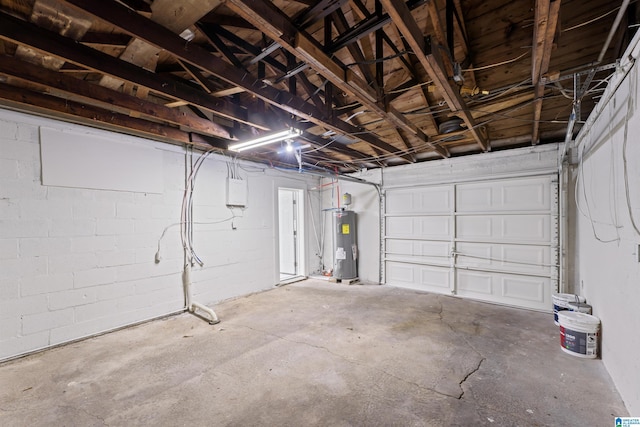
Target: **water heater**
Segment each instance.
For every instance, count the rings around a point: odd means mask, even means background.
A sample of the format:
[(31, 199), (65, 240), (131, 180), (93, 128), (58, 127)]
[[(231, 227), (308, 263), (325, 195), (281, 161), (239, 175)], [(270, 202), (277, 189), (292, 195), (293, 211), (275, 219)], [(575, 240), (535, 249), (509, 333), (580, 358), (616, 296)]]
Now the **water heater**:
[(356, 232), (356, 213), (352, 211), (338, 211), (334, 213), (334, 225), (335, 229), (334, 246), (334, 262), (333, 277), (337, 279), (352, 279), (357, 278), (357, 258), (358, 254)]

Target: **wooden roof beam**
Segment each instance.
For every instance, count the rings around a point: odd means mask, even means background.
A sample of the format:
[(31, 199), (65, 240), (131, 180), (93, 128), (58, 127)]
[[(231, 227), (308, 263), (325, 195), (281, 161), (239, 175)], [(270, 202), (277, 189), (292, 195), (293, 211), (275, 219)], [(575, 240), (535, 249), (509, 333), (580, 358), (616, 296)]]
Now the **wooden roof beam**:
[(451, 111), (461, 116), (479, 147), (484, 151), (489, 151), (489, 145), (486, 138), (476, 126), (475, 121), (461, 96), (457, 87), (452, 86), (438, 47), (429, 37), (426, 42), (409, 9), (402, 0), (380, 0), (396, 25), (405, 38), (419, 61), (428, 73), (443, 96)]
[(11, 57), (5, 56), (0, 59), (0, 73), (21, 80), (34, 82), (77, 98), (90, 103), (100, 99), (104, 105), (130, 115), (137, 114), (152, 119), (164, 121), (187, 128), (195, 132), (226, 139), (231, 139), (228, 130), (216, 123), (186, 114), (174, 109), (136, 97), (63, 74), (58, 73)]
[(269, 130), (266, 124), (248, 120), (248, 110), (223, 99), (216, 99), (209, 96), (204, 92), (196, 90), (170, 77), (156, 74), (122, 60), (83, 45), (70, 39), (40, 28), (30, 23), (20, 20), (0, 11), (0, 39), (8, 40), (18, 44), (26, 45), (33, 48), (56, 56), (99, 73), (106, 74), (139, 86), (143, 86), (174, 99), (184, 101), (201, 107), (217, 115), (262, 129)]
[[(176, 57), (243, 89), (268, 103), (292, 114), (339, 133), (346, 134), (352, 134), (366, 143), (377, 146), (389, 153), (395, 153), (399, 149), (369, 133), (363, 133), (361, 129), (340, 120), (334, 120), (326, 119), (321, 111), (299, 97), (270, 86), (265, 86), (263, 82), (247, 73), (239, 73), (236, 68), (222, 59), (212, 55), (206, 50), (197, 45), (190, 44), (186, 46), (183, 39), (174, 33), (160, 25), (138, 14), (127, 9), (115, 1), (88, 2), (81, 0), (67, 0), (65, 1), (111, 24), (137, 38), (157, 47), (165, 50)], [(412, 161), (406, 156), (400, 155), (407, 163)]]
[(73, 101), (10, 86), (0, 82), (0, 100), (6, 105), (21, 109), (25, 108), (43, 115), (82, 123), (92, 126), (99, 124), (103, 127), (119, 131), (125, 131), (169, 143), (181, 145), (185, 144), (192, 145), (205, 150), (213, 147), (226, 148), (226, 143), (202, 136), (195, 139), (200, 142), (194, 142), (190, 132), (186, 132), (176, 128), (119, 113)]
[[(229, 0), (228, 5), (234, 11), (253, 24), (261, 31), (281, 45), (299, 59), (307, 63), (320, 74), (342, 90), (353, 95), (366, 107), (388, 121), (413, 135), (426, 143), (443, 157), (447, 157), (445, 150), (435, 144), (429, 144), (429, 138), (423, 132), (395, 110), (389, 110), (378, 104), (376, 92), (363, 80), (352, 71), (344, 68), (323, 51), (316, 41), (305, 33), (297, 29), (289, 19), (270, 3), (265, 1), (235, 0)], [(411, 161), (410, 157), (402, 156), (407, 160)], [(399, 150), (394, 147), (394, 151)]]
[(532, 83), (535, 88), (534, 114), (533, 121), (531, 142), (534, 146), (539, 143), (539, 125), (542, 111), (545, 83), (542, 77), (548, 71), (559, 14), (561, 0), (537, 0), (536, 3), (534, 28), (533, 32), (532, 61)]

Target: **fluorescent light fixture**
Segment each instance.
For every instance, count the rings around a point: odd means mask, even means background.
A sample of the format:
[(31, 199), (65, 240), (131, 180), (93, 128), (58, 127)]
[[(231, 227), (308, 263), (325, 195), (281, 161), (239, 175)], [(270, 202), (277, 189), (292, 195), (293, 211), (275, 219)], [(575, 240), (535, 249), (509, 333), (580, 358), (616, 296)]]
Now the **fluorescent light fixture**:
[(263, 136), (252, 140), (230, 145), (229, 144), (228, 150), (235, 151), (239, 152), (276, 142), (282, 141), (288, 139), (301, 135), (303, 131), (293, 128), (289, 129), (272, 134)]

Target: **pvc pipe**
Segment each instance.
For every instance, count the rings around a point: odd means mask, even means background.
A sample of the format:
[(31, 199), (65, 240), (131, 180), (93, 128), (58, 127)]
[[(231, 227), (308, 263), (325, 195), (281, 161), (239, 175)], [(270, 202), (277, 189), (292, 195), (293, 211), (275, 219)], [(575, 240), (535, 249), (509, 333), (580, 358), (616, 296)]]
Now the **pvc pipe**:
[(200, 310), (206, 313), (210, 318), (208, 321), (210, 325), (216, 324), (221, 322), (215, 312), (210, 308), (202, 304), (196, 302), (192, 300), (191, 277), (191, 264), (187, 262), (184, 269), (183, 274), (183, 282), (185, 294), (186, 307), (190, 313), (195, 314), (196, 310)]

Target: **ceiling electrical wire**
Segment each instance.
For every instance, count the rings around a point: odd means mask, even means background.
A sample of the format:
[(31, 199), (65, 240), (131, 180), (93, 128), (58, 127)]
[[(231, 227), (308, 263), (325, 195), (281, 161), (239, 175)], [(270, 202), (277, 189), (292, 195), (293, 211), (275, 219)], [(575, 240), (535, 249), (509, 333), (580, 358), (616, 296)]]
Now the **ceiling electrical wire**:
[(475, 67), (464, 69), (461, 71), (465, 72), (474, 71), (478, 71), (492, 68), (504, 65), (515, 62), (523, 58), (531, 52), (529, 51), (528, 51), (514, 58), (500, 62), (483, 66)]
[(561, 30), (561, 32), (568, 32), (573, 30), (590, 24), (606, 17), (611, 14), (615, 13), (616, 12), (620, 9), (620, 6), (617, 7), (605, 13), (587, 21), (575, 25)]

